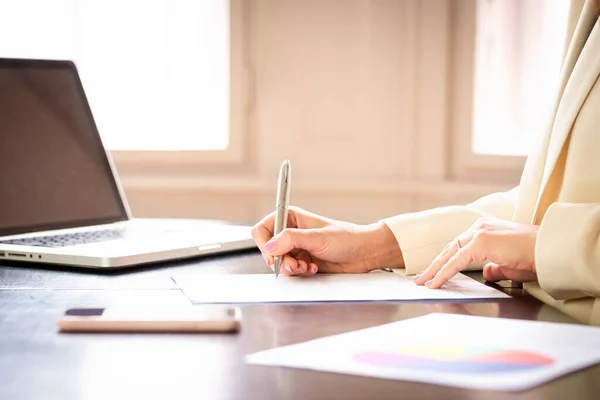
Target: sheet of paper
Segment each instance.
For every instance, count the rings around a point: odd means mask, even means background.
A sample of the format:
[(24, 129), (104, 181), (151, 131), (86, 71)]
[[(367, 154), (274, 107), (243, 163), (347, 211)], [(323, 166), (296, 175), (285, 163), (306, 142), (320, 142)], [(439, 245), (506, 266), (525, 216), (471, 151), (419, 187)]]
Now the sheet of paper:
[(309, 277), (296, 277), (280, 275), (277, 280), (273, 274), (209, 275), (204, 274), (172, 276), (172, 278), (188, 297), (192, 303), (259, 303), (282, 302), (366, 301), (442, 299), (481, 299), (510, 297), (504, 293), (480, 283), (462, 274), (457, 275), (441, 289), (430, 289), (424, 286), (418, 286), (412, 281), (412, 277), (384, 271), (378, 271), (366, 274), (319, 274)]
[(268, 350), (247, 356), (246, 361), (251, 364), (289, 367), (390, 379), (413, 381), (450, 386), (486, 390), (511, 391), (525, 390), (566, 374), (600, 362), (600, 328), (587, 326), (444, 314), (430, 314), (425, 316), (380, 326)]

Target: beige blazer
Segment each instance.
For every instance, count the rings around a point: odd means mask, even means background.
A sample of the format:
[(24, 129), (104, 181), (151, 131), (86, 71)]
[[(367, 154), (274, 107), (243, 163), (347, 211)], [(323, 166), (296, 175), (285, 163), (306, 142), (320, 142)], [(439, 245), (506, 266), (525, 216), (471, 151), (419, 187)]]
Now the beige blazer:
[[(587, 0), (580, 13), (564, 60), (560, 86), (552, 118), (548, 125), (547, 132), (527, 161), (519, 186), (507, 192), (491, 194), (465, 206), (444, 207), (416, 213), (401, 215), (383, 220), (393, 232), (403, 253), (406, 274), (414, 274), (424, 270), (445, 246), (482, 216), (490, 215), (519, 222), (540, 225), (535, 254), (538, 282), (526, 284), (525, 288), (533, 295), (583, 322), (600, 325), (600, 55), (600, 22), (592, 0)], [(480, 269), (482, 265), (472, 265), (469, 269)]]

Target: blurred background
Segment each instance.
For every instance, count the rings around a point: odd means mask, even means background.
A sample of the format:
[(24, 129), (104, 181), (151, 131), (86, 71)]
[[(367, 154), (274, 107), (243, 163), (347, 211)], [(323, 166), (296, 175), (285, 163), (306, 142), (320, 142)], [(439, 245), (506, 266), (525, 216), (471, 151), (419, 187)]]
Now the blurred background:
[(366, 224), (384, 217), (448, 204), (463, 204), (488, 193), (510, 189), (517, 184), (528, 152), (545, 129), (545, 116), (551, 111), (562, 60), (582, 0), (55, 0), (0, 0), (0, 56), (9, 57), (68, 59), (75, 60), (103, 141), (110, 151), (135, 217), (185, 217), (219, 219), (252, 224), (274, 209), (278, 169), (284, 158), (292, 162), (291, 203), (327, 216)]

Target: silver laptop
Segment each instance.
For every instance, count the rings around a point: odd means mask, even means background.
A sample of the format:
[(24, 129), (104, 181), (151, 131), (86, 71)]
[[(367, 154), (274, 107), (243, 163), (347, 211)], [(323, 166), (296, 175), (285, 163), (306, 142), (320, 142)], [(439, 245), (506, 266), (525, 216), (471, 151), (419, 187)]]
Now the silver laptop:
[(180, 219), (136, 219), (131, 217), (127, 202), (108, 155), (103, 146), (94, 121), (75, 65), (67, 61), (0, 59), (0, 260), (13, 260), (36, 263), (47, 263), (94, 268), (117, 268), (251, 248), (255, 247), (248, 226)]

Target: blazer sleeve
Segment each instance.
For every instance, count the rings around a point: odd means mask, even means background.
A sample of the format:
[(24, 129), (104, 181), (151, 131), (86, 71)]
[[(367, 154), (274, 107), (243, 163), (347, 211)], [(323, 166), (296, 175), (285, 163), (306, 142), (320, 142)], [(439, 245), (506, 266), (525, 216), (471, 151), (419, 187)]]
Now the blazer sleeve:
[[(492, 216), (503, 219), (512, 219), (518, 194), (518, 186), (509, 191), (496, 193), (483, 197), (472, 203), (462, 206), (447, 206), (419, 212), (404, 214), (381, 220), (387, 225), (394, 235), (401, 249), (405, 266), (405, 273), (410, 275), (418, 273), (426, 269), (443, 248), (460, 234), (467, 230), (478, 219), (485, 216)], [(483, 264), (472, 264), (468, 269), (481, 269)]]
[(557, 202), (550, 206), (543, 217), (538, 234), (535, 251), (536, 270), (540, 287), (554, 298), (558, 300), (566, 300), (583, 297), (600, 297), (600, 203), (563, 203)]

